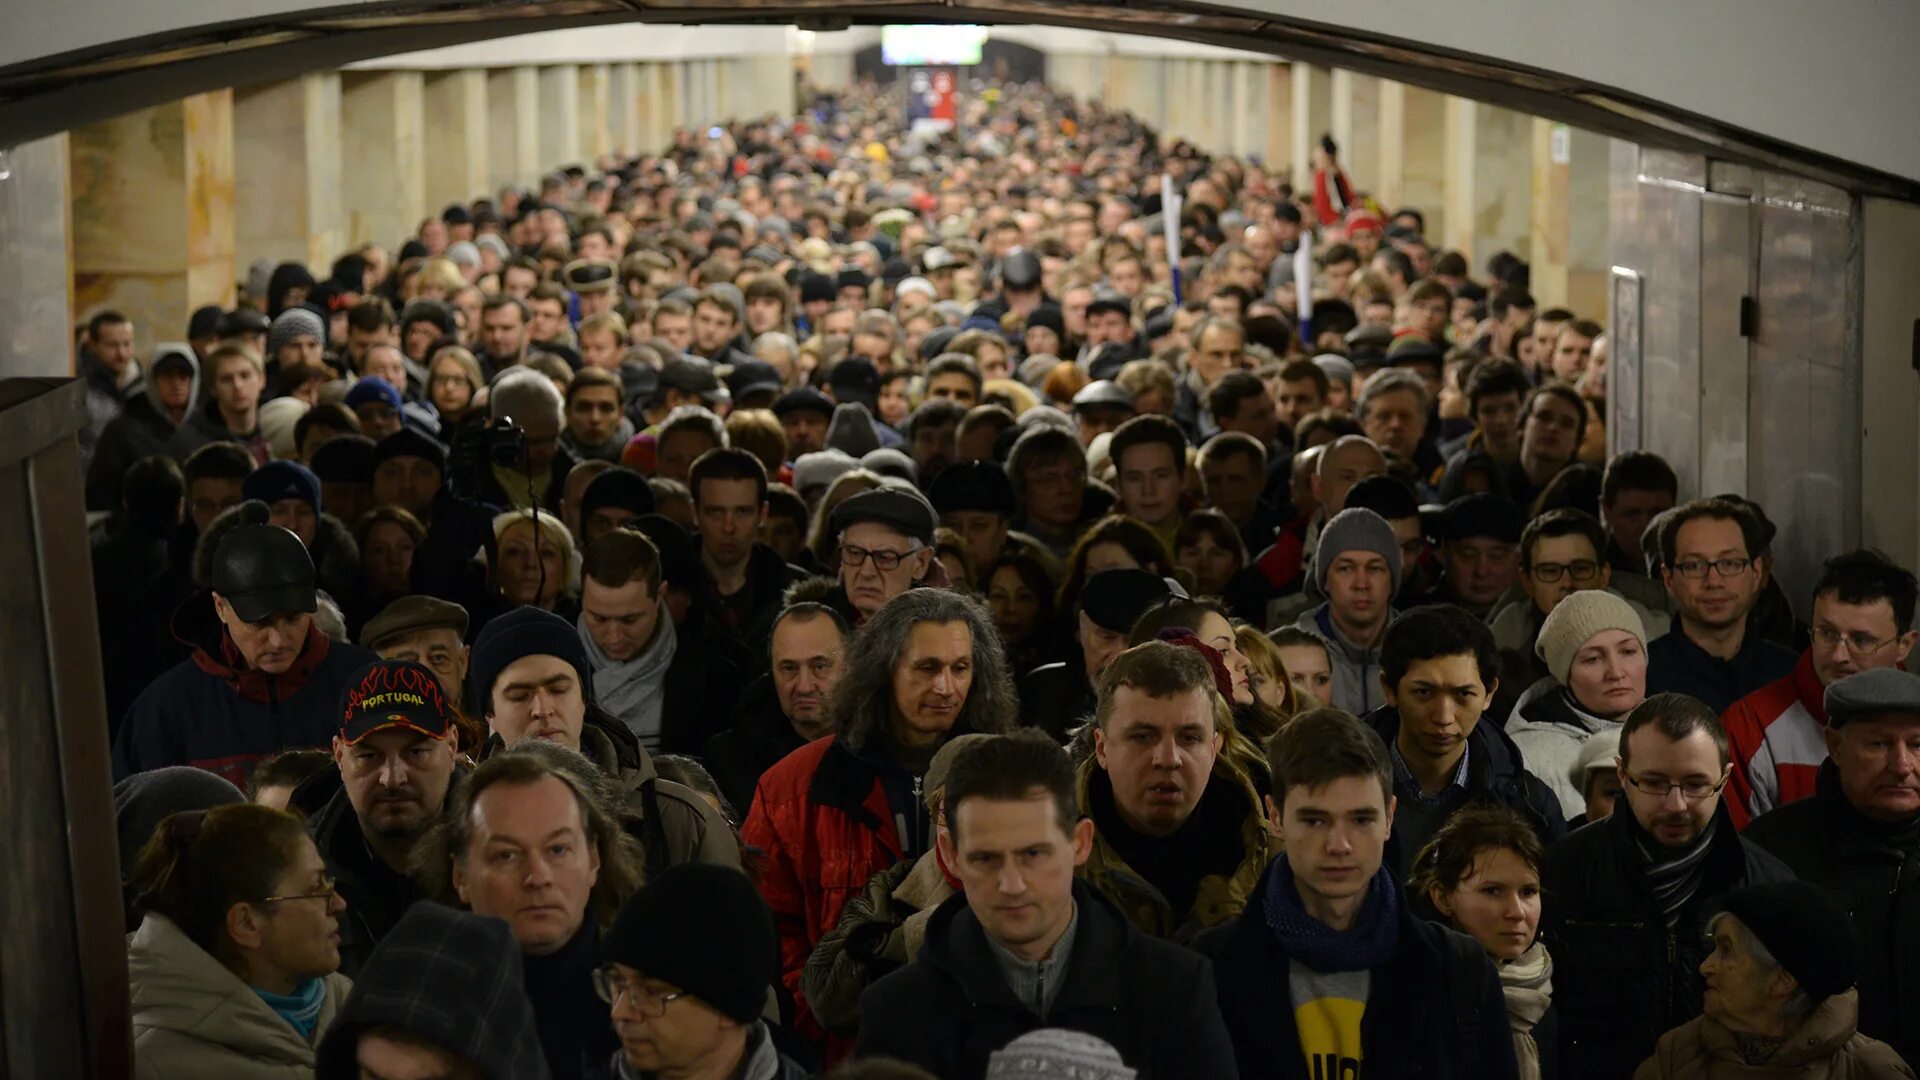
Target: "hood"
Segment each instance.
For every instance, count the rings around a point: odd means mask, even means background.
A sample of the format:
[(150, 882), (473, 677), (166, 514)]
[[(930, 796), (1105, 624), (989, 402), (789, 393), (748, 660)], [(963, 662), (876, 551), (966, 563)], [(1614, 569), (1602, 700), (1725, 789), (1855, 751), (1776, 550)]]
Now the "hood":
[[(129, 940), (128, 953), (133, 1021), (136, 1034), (145, 1029), (169, 1031), (196, 1042), (213, 1044), (228, 1053), (248, 1058), (259, 1064), (284, 1064), (291, 1067), (311, 1067), (313, 1048), (251, 988), (166, 918), (149, 912)], [(320, 1017), (319, 1030), (324, 1030), (346, 987), (344, 976), (327, 975), (327, 1000)]]
[(308, 550), (315, 563), (317, 580), (322, 583), (334, 582), (341, 583), (357, 580), (360, 568), (360, 556), (356, 541), (345, 523), (336, 516), (323, 512), (318, 517), (314, 541)]
[[(1823, 1000), (1784, 1041), (1765, 1065), (1751, 1068), (1753, 1075), (1802, 1076), (1801, 1069), (1810, 1069), (1812, 1074), (1825, 1076), (1842, 1048), (1857, 1034), (1858, 1012), (1858, 990), (1848, 990)], [(1709, 1017), (1702, 1017), (1700, 1032), (1701, 1045), (1709, 1060), (1739, 1066), (1746, 1064), (1733, 1032)], [(1872, 1062), (1856, 1058), (1854, 1065), (1859, 1071), (1846, 1070), (1846, 1075), (1883, 1075), (1868, 1068)]]
[[(178, 426), (184, 425), (194, 414), (196, 402), (201, 400), (202, 373), (198, 357), (192, 348), (182, 345), (175, 345), (170, 347), (187, 361), (191, 369), (190, 386), (186, 409)], [(166, 410), (156, 397), (155, 379), (147, 378), (144, 383), (142, 397), (158, 417), (171, 423)]]
[[(1329, 601), (1303, 614), (1296, 624), (1300, 628), (1318, 635), (1350, 663), (1356, 664), (1377, 662), (1380, 651), (1378, 645), (1370, 649), (1351, 644), (1346, 640), (1332, 620)], [(1388, 614), (1389, 623), (1401, 614), (1398, 610), (1390, 608)]]
[(1523, 731), (1572, 728), (1587, 736), (1619, 725), (1621, 721), (1608, 721), (1593, 715), (1575, 704), (1550, 675), (1534, 682), (1521, 696), (1510, 715), (1505, 727), (1508, 734)]
[(318, 1080), (349, 1080), (359, 1075), (355, 1055), (359, 1033), (373, 1026), (391, 1026), (415, 1033), (474, 1062), (486, 1080), (545, 1080), (550, 1074), (540, 1045), (525, 985), (521, 952), (505, 921), (466, 913), (425, 900), (412, 905), (373, 952), (318, 1050)]

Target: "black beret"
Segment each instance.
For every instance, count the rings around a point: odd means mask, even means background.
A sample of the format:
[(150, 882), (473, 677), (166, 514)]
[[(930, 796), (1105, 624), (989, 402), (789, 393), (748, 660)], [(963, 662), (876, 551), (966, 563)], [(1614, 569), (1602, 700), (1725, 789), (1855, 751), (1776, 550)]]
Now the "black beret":
[(1490, 538), (1507, 543), (1518, 543), (1527, 522), (1526, 513), (1511, 499), (1488, 491), (1461, 496), (1447, 505), (1441, 523), (1442, 539), (1461, 540), (1478, 537)]
[(818, 390), (811, 387), (803, 387), (785, 393), (776, 400), (772, 407), (772, 411), (781, 418), (797, 412), (815, 412), (830, 419), (836, 404)]
[(1104, 571), (1087, 578), (1081, 594), (1081, 610), (1097, 625), (1111, 632), (1126, 634), (1146, 611), (1174, 595), (1172, 587), (1166, 579), (1149, 571), (1135, 568), (1123, 568)]
[(1044, 304), (1028, 314), (1025, 321), (1025, 328), (1032, 328), (1037, 326), (1046, 327), (1053, 330), (1055, 334), (1064, 338), (1065, 334), (1064, 316), (1059, 308), (1049, 304)]
[(931, 545), (937, 522), (933, 507), (919, 492), (896, 487), (883, 487), (852, 496), (835, 508), (830, 519), (830, 529), (837, 535), (851, 525), (866, 522), (884, 525), (926, 545)]
[(829, 302), (835, 299), (836, 295), (834, 280), (826, 275), (815, 273), (807, 273), (800, 280), (801, 303), (820, 302)]
[(583, 526), (599, 508), (610, 506), (626, 510), (637, 516), (651, 514), (656, 507), (652, 490), (645, 477), (630, 469), (617, 466), (603, 472), (588, 482), (580, 497), (579, 517)]
[(953, 464), (940, 471), (928, 485), (927, 497), (937, 512), (978, 511), (999, 514), (1010, 519), (1017, 510), (1015, 495), (1010, 481), (1002, 468), (991, 463), (978, 461)]
[(444, 475), (447, 467), (447, 451), (439, 442), (410, 427), (403, 428), (380, 439), (374, 446), (369, 465), (370, 470), (376, 469), (386, 461), (399, 456), (410, 456), (422, 458), (430, 462)]
[(374, 465), (375, 442), (364, 435), (351, 434), (330, 438), (315, 451), (309, 467), (323, 483), (371, 483)]

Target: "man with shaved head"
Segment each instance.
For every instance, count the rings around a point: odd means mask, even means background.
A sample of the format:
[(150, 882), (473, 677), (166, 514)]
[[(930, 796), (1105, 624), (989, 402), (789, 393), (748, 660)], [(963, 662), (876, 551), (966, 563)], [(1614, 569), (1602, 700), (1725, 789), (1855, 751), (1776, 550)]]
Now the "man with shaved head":
[(1284, 593), (1298, 590), (1304, 582), (1307, 553), (1314, 550), (1322, 524), (1344, 509), (1348, 492), (1362, 480), (1387, 473), (1386, 459), (1380, 448), (1364, 436), (1348, 434), (1326, 445), (1319, 455), (1311, 481), (1311, 492), (1319, 507), (1306, 522), (1304, 530), (1283, 527), (1272, 545), (1258, 555), (1254, 563), (1274, 587)]

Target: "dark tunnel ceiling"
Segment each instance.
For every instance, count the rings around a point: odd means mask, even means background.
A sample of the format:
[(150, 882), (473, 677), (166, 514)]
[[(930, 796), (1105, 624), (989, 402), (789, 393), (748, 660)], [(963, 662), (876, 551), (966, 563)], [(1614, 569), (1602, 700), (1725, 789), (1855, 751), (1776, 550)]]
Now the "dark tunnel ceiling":
[(892, 0), (557, 0), (543, 2), (362, 3), (285, 18), (196, 27), (28, 62), (0, 70), (0, 145), (16, 144), (81, 124), (206, 90), (274, 81), (382, 56), (554, 29), (631, 22), (726, 25), (794, 23), (818, 31), (895, 22), (964, 22), (1049, 25), (1162, 37), (1263, 53), (1376, 75), (1524, 111), (1648, 145), (1710, 154), (1719, 158), (1794, 172), (1860, 193), (1920, 201), (1920, 184), (1786, 144), (1666, 105), (1537, 69), (1519, 68), (1491, 58), (1356, 34), (1349, 29), (1176, 0), (1063, 3), (1046, 0), (949, 0), (943, 3), (903, 3)]

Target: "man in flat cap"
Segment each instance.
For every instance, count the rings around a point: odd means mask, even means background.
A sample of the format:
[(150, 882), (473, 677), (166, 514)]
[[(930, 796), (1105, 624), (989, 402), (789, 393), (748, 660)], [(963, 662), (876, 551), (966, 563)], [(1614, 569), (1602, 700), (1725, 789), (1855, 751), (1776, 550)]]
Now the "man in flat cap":
[(618, 297), (616, 287), (619, 267), (612, 260), (600, 258), (583, 258), (568, 264), (562, 271), (562, 281), (578, 298), (579, 318), (585, 318), (612, 309)]
[(1072, 400), (1072, 411), (1082, 444), (1089, 445), (1099, 435), (1114, 430), (1137, 414), (1134, 395), (1114, 381), (1104, 379), (1091, 382), (1075, 394)]
[(1108, 664), (1124, 649), (1129, 635), (1142, 613), (1177, 594), (1176, 586), (1167, 579), (1142, 569), (1124, 568), (1104, 571), (1089, 577), (1082, 592), (1076, 632), (1080, 658), (1040, 665), (1019, 678), (1018, 686), (1023, 726), (1040, 728), (1064, 742), (1073, 728), (1093, 713), (1096, 702), (1095, 690)]
[(134, 702), (118, 732), (113, 754), (115, 779), (166, 765), (192, 765), (221, 775), (243, 788), (256, 763), (285, 749), (327, 746), (338, 727), (337, 702), (351, 672), (375, 657), (361, 647), (333, 643), (315, 624), (316, 579), (313, 561), (297, 535), (266, 522), (270, 511), (264, 503), (250, 502), (238, 509), (241, 522), (221, 539), (214, 555), (211, 588), (191, 596), (173, 616), (174, 635), (193, 646), (193, 655), (154, 681)]
[(932, 548), (936, 519), (932, 505), (919, 492), (906, 487), (888, 486), (855, 495), (837, 506), (828, 521), (838, 547), (838, 583), (823, 601), (840, 613), (850, 626), (856, 627), (888, 601), (940, 573)]
[(927, 485), (927, 497), (939, 516), (940, 526), (956, 531), (965, 543), (969, 565), (974, 568), (979, 588), (984, 593), (994, 565), (1005, 555), (1028, 554), (1050, 565), (1053, 557), (1033, 538), (1010, 530), (1011, 521), (1018, 509), (1013, 489), (1004, 469), (992, 462), (976, 461), (949, 465)]
[(1803, 880), (1821, 886), (1846, 907), (1858, 937), (1859, 1031), (1887, 1042), (1911, 1062), (1920, 1055), (1920, 899), (1920, 675), (1892, 668), (1876, 668), (1836, 680), (1825, 691), (1827, 761), (1819, 767), (1814, 796), (1784, 805), (1756, 819), (1742, 835), (1779, 857)]
[(797, 461), (801, 455), (825, 450), (827, 431), (834, 412), (834, 401), (813, 387), (802, 387), (783, 394), (773, 403), (772, 410), (780, 420), (787, 438), (788, 461)]
[(382, 659), (411, 661), (433, 670), (449, 700), (462, 704), (470, 652), (464, 642), (469, 625), (469, 613), (459, 604), (428, 595), (411, 595), (394, 600), (365, 623), (361, 631), (361, 643), (376, 652)]

